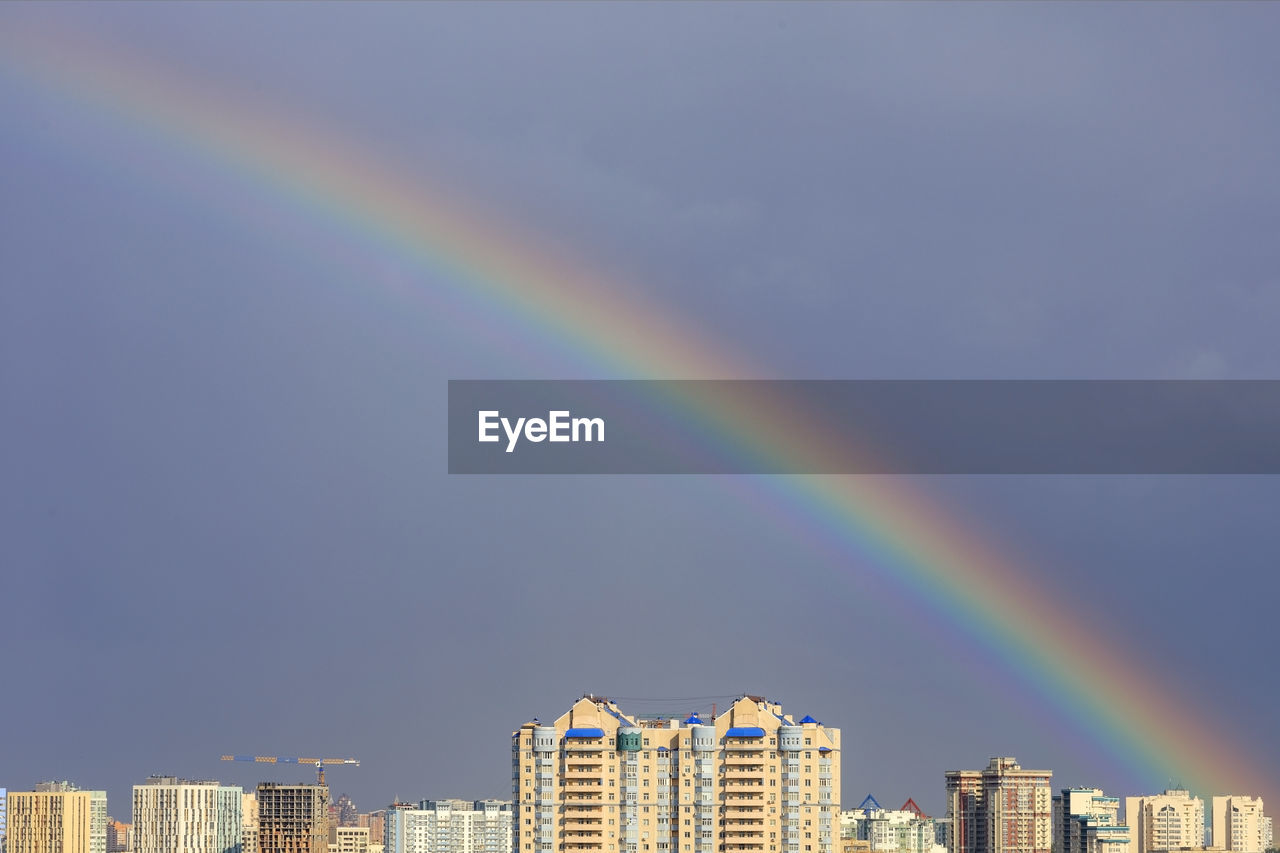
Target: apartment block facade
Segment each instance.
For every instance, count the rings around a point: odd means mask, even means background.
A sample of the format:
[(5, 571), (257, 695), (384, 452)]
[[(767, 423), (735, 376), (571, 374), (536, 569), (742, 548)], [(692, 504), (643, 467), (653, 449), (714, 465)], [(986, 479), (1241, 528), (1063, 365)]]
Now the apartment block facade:
[(1229, 795), (1212, 797), (1211, 842), (1213, 847), (1237, 853), (1261, 853), (1271, 847), (1273, 840), (1271, 818), (1265, 816), (1263, 800), (1259, 797)]
[(951, 823), (948, 839), (948, 853), (1051, 853), (1053, 832), (1051, 770), (1023, 770), (1013, 757), (993, 757), (982, 771), (959, 770), (946, 772), (947, 816)]
[(1121, 823), (1119, 816), (1120, 801), (1118, 797), (1107, 797), (1100, 788), (1067, 788), (1053, 798), (1053, 853), (1128, 853), (1130, 842), (1129, 828)]
[(192, 781), (170, 777), (152, 776), (145, 783), (133, 787), (133, 853), (242, 853), (242, 811), (243, 791), (240, 787), (224, 786), (215, 781)]
[(513, 806), (510, 801), (500, 800), (469, 801), (453, 799), (423, 800), (416, 807), (398, 803), (386, 812), (384, 830), (384, 848), (387, 853), (511, 853), (513, 838)]
[(66, 783), (42, 783), (37, 791), (9, 791), (7, 797), (6, 853), (106, 853), (107, 798), (105, 791), (81, 791)]
[(330, 827), (329, 853), (368, 853), (370, 844), (368, 827), (334, 825)]
[(516, 807), (515, 853), (834, 853), (839, 831), (840, 731), (807, 716), (798, 721), (783, 713), (782, 706), (758, 696), (742, 696), (721, 714), (705, 721), (696, 714), (682, 720), (629, 715), (607, 699), (586, 695), (551, 724), (529, 721), (512, 734), (513, 795)]
[(329, 827), (329, 792), (327, 786), (308, 784), (291, 785), (272, 783), (261, 783), (256, 790), (258, 813), (258, 853), (328, 853)]
[(867, 842), (867, 849), (876, 853), (945, 853), (945, 847), (939, 843), (940, 834), (938, 823), (920, 812), (908, 809), (894, 809), (874, 808), (862, 808), (840, 812), (841, 838)]
[(1184, 848), (1200, 848), (1205, 844), (1205, 812), (1203, 799), (1191, 796), (1187, 790), (1170, 789), (1158, 795), (1125, 798), (1125, 821), (1130, 828), (1132, 841), (1131, 853), (1149, 853)]
[(109, 819), (107, 826), (107, 853), (126, 853), (133, 849), (132, 840), (132, 825), (116, 820)]

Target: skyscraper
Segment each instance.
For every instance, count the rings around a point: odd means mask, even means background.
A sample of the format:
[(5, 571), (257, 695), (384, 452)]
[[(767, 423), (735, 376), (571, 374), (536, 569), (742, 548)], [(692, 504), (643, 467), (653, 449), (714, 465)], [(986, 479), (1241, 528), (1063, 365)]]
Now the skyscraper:
[(7, 799), (7, 853), (106, 853), (107, 800), (105, 791), (80, 791), (69, 783), (42, 783), (36, 787), (43, 789), (29, 792), (9, 791)]
[(780, 705), (758, 696), (742, 696), (720, 715), (705, 721), (695, 714), (683, 719), (630, 717), (608, 699), (586, 695), (549, 726), (536, 720), (523, 724), (512, 736), (513, 789), (517, 808), (517, 853), (833, 853), (839, 813), (840, 731), (807, 716), (798, 721), (784, 714)]
[(1149, 853), (1153, 851), (1200, 847), (1204, 845), (1204, 801), (1191, 795), (1187, 790), (1170, 789), (1159, 795), (1125, 798), (1125, 822), (1130, 828), (1132, 841), (1131, 853)]
[(1272, 845), (1272, 830), (1271, 819), (1265, 815), (1262, 798), (1234, 795), (1235, 796), (1213, 796), (1212, 801), (1211, 835), (1213, 847), (1237, 853), (1261, 853)]
[(257, 787), (259, 853), (327, 853), (329, 833), (328, 823), (329, 811), (329, 795), (327, 787), (313, 784), (286, 785), (273, 783), (262, 783)]
[(947, 843), (950, 853), (1050, 853), (1052, 842), (1052, 813), (1051, 770), (1023, 770), (1012, 757), (993, 757), (983, 771), (950, 771), (946, 772), (947, 817), (952, 821)]
[(133, 853), (241, 853), (241, 815), (243, 792), (239, 787), (223, 786), (215, 781), (189, 781), (172, 777), (152, 776), (145, 783), (133, 787)]

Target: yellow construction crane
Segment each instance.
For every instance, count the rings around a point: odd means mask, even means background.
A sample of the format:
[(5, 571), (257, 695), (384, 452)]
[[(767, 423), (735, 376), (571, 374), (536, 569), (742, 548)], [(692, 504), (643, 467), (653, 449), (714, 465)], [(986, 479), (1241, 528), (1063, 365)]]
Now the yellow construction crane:
[(305, 766), (309, 765), (315, 767), (317, 771), (317, 782), (321, 785), (325, 785), (325, 766), (339, 765), (360, 766), (360, 761), (356, 759), (324, 758), (310, 758), (288, 757), (241, 755), (223, 755), (220, 760), (274, 764), (293, 764)]

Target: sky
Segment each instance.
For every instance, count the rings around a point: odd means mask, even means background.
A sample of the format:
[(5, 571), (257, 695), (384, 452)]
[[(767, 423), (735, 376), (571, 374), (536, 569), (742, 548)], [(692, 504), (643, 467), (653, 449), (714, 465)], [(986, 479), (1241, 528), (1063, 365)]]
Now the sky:
[[(859, 557), (831, 552), (744, 477), (451, 477), (445, 472), (445, 382), (462, 378), (627, 378), (614, 365), (477, 291), (457, 270), (418, 263), (399, 247), (121, 103), (104, 81), (115, 67), (280, 123), (345, 153), (352, 172), (375, 167), (592, 275), (593, 287), (657, 305), (708, 345), (739, 353), (763, 378), (1280, 378), (1273, 320), (1280, 311), (1280, 103), (1279, 8), (1271, 4), (1044, 4), (5, 4), (0, 26), (0, 609), (6, 648), (0, 720), (0, 787), (20, 789), (53, 777), (108, 790), (113, 815), (127, 818), (130, 786), (156, 773), (252, 784), (310, 774), (220, 763), (223, 753), (359, 757), (329, 779), (366, 811), (398, 799), (509, 797), (509, 733), (527, 719), (556, 717), (584, 692), (617, 697), (625, 711), (684, 714), (752, 692), (843, 729), (843, 798), (943, 809), (943, 773), (1011, 754), (1065, 785), (1098, 785), (1122, 797), (1178, 783), (1121, 761), (952, 618)], [(1143, 671), (1276, 778), (1274, 613), (1280, 484), (1274, 477), (911, 477), (975, 536), (1015, 556), (1029, 583), (1122, 646)]]

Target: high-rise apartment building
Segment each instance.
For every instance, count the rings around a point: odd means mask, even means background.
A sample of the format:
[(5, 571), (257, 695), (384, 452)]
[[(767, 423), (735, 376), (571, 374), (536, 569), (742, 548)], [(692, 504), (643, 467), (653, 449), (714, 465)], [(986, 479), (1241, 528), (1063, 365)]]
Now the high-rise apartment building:
[(242, 795), (241, 816), (241, 853), (259, 853), (259, 835), (257, 798), (255, 792), (246, 792)]
[(499, 800), (466, 801), (453, 799), (423, 800), (415, 807), (398, 804), (386, 812), (384, 839), (386, 853), (512, 853), (513, 809), (511, 801)]
[(308, 784), (287, 785), (272, 783), (262, 783), (257, 787), (256, 796), (258, 808), (258, 853), (327, 853), (329, 833), (328, 821), (329, 811), (329, 795), (327, 786)]
[(838, 832), (841, 732), (807, 716), (798, 721), (784, 714), (780, 705), (757, 696), (743, 696), (721, 714), (704, 720), (695, 714), (683, 720), (628, 715), (607, 699), (587, 695), (551, 724), (528, 721), (512, 734), (513, 789), (516, 808), (516, 853), (833, 853)]
[(1130, 853), (1149, 853), (1180, 848), (1198, 848), (1204, 845), (1205, 815), (1203, 799), (1191, 796), (1187, 790), (1170, 789), (1159, 795), (1125, 798), (1125, 821), (1131, 833)]
[(0, 853), (5, 853), (6, 847), (6, 832), (7, 810), (7, 790), (0, 786)]
[(1119, 821), (1119, 797), (1107, 797), (1100, 788), (1067, 788), (1053, 798), (1053, 853), (1128, 853), (1130, 840), (1129, 829)]
[(36, 787), (45, 789), (30, 792), (8, 791), (6, 853), (106, 853), (107, 800), (105, 791), (80, 791), (69, 783), (41, 783)]
[(1229, 796), (1216, 796), (1212, 797), (1211, 842), (1213, 847), (1236, 853), (1261, 853), (1272, 846), (1272, 828), (1271, 819), (1265, 815), (1262, 798), (1233, 795)]
[(107, 840), (106, 845), (107, 853), (125, 853), (132, 850), (132, 826), (133, 825), (109, 818), (107, 826)]
[(1053, 835), (1051, 770), (1023, 770), (1012, 757), (996, 757), (991, 759), (986, 769), (981, 771), (950, 771), (946, 772), (947, 816), (951, 823), (948, 841), (949, 853), (1050, 853)]
[(243, 790), (238, 787), (224, 786), (215, 781), (193, 781), (161, 776), (151, 776), (146, 783), (133, 787), (133, 853), (241, 853), (242, 809)]

